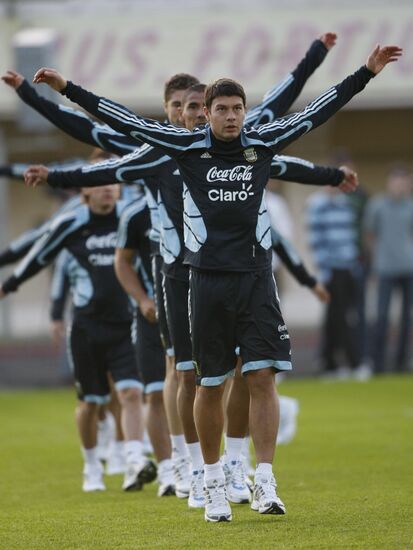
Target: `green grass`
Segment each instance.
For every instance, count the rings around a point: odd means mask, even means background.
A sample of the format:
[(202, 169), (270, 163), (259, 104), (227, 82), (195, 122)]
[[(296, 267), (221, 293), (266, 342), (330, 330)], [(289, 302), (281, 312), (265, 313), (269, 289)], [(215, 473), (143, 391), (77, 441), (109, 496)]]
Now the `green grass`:
[(233, 522), (229, 524), (205, 524), (201, 511), (187, 510), (186, 503), (173, 497), (157, 499), (155, 485), (147, 486), (141, 493), (125, 494), (120, 489), (121, 477), (107, 478), (107, 492), (100, 494), (82, 494), (80, 487), (81, 460), (73, 418), (75, 399), (72, 391), (33, 391), (0, 393), (0, 549), (99, 549), (176, 548), (183, 549), (214, 548), (288, 549), (413, 549), (413, 377), (401, 377), (383, 377), (366, 384), (293, 381), (281, 384), (282, 393), (299, 398), (301, 408), (298, 435), (290, 445), (279, 448), (276, 463), (279, 492), (287, 507), (287, 516), (261, 516), (241, 505), (233, 506)]

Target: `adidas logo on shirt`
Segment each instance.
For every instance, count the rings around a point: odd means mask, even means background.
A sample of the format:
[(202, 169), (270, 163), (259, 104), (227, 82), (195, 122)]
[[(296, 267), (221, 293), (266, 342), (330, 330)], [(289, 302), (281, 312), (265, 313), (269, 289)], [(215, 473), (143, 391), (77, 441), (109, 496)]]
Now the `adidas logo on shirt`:
[(203, 158), (208, 159), (212, 158), (212, 157), (207, 151), (203, 153), (200, 158)]

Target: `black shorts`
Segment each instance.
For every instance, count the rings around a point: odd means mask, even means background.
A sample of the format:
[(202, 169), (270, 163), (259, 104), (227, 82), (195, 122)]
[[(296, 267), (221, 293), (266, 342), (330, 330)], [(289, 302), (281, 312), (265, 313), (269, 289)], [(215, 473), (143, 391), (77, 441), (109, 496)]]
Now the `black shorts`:
[(169, 332), (166, 316), (165, 305), (165, 301), (162, 280), (163, 279), (162, 268), (163, 261), (161, 255), (157, 254), (152, 256), (152, 269), (154, 284), (154, 291), (157, 310), (158, 324), (162, 344), (166, 355), (173, 356), (174, 352)]
[(138, 370), (134, 348), (131, 336), (131, 323), (109, 323), (87, 318), (75, 318), (68, 332), (68, 349), (69, 361), (73, 370), (78, 399), (88, 402), (102, 404), (110, 402), (110, 388), (108, 380), (108, 373), (110, 373), (117, 390), (132, 388), (144, 389)]
[(179, 280), (168, 276), (164, 276), (163, 282), (166, 301), (166, 314), (170, 333), (175, 355), (175, 366), (177, 371), (194, 370), (194, 365), (192, 359), (192, 346), (190, 334), (188, 307), (189, 279), (189, 270), (188, 272), (188, 280)]
[(190, 318), (194, 360), (197, 373), (197, 383), (204, 386), (213, 386), (221, 384), (227, 377), (233, 374), (237, 359), (235, 349), (239, 345), (242, 362), (241, 372), (245, 374), (251, 371), (271, 367), (275, 372), (291, 370), (291, 360), (290, 341), (288, 331), (280, 311), (275, 281), (270, 270), (255, 272), (223, 272), (190, 270)]
[(163, 347), (161, 342), (158, 323), (150, 323), (141, 313), (138, 308), (134, 322), (134, 338), (138, 368), (144, 384), (146, 394), (163, 390), (165, 377), (165, 356)]

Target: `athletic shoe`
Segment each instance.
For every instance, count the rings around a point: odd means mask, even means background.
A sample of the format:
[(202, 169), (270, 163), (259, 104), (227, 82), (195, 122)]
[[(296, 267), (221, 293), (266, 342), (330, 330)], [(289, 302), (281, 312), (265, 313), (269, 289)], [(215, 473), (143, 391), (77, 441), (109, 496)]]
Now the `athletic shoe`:
[(173, 471), (175, 483), (175, 488), (177, 498), (188, 498), (190, 490), (190, 471), (189, 467), (190, 463), (189, 457), (185, 456), (173, 460)]
[(126, 471), (126, 462), (125, 458), (124, 453), (119, 450), (112, 450), (109, 456), (107, 461), (105, 470), (107, 475), (111, 475), (124, 474)]
[(232, 515), (230, 506), (226, 494), (225, 479), (215, 479), (205, 483), (204, 489), (205, 499), (205, 513), (204, 517), (206, 521), (213, 522), (228, 522), (232, 520)]
[(97, 464), (85, 464), (83, 471), (83, 483), (82, 488), (84, 492), (104, 491), (106, 488), (103, 481), (103, 468), (100, 462), (95, 463)]
[(204, 470), (194, 470), (192, 473), (190, 483), (190, 491), (188, 501), (188, 507), (193, 508), (205, 508), (204, 482)]
[(172, 460), (166, 459), (158, 466), (158, 481), (159, 485), (157, 494), (159, 497), (175, 495), (175, 489), (174, 480)]
[(246, 477), (242, 461), (238, 460), (239, 461), (232, 461), (229, 463), (224, 463), (223, 466), (225, 476), (227, 497), (229, 502), (239, 504), (250, 503), (250, 491), (246, 482)]
[(255, 479), (253, 494), (253, 500), (251, 505), (251, 509), (262, 514), (271, 514), (282, 515), (286, 513), (285, 507), (281, 499), (277, 496), (276, 489), (277, 487), (275, 479), (273, 475), (268, 477), (260, 476)]
[(354, 370), (353, 375), (355, 380), (361, 382), (367, 382), (372, 376), (373, 372), (371, 366), (365, 363), (364, 363), (360, 365), (355, 369)]
[(127, 469), (125, 474), (124, 481), (122, 486), (123, 490), (127, 491), (136, 490), (142, 490), (143, 484), (152, 482), (156, 477), (157, 473), (157, 469), (155, 464), (152, 460), (144, 459), (139, 463), (132, 463), (127, 465)]

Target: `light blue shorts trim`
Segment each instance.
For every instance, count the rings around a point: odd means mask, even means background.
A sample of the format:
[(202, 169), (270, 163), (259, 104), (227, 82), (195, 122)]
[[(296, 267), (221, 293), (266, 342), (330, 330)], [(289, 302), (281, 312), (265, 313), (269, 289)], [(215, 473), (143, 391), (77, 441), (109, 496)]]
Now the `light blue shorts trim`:
[(174, 349), (175, 348), (167, 348), (165, 354), (169, 357), (174, 357), (175, 354)]
[(289, 361), (280, 361), (269, 359), (265, 360), (252, 361), (247, 363), (241, 366), (241, 373), (244, 374), (250, 371), (254, 371), (270, 367), (272, 367), (277, 371), (288, 371), (292, 370), (292, 363)]
[(193, 361), (184, 361), (176, 363), (176, 370), (179, 371), (188, 371), (193, 370), (195, 369)]
[(220, 385), (227, 379), (234, 376), (235, 372), (235, 369), (233, 369), (224, 375), (215, 377), (209, 377), (201, 378), (201, 386), (211, 387)]
[(162, 391), (164, 387), (164, 381), (160, 382), (152, 382), (145, 386), (145, 388), (144, 393), (147, 394), (159, 391)]
[(111, 398), (110, 394), (103, 396), (102, 396), (90, 394), (88, 395), (84, 395), (81, 400), (88, 403), (94, 403), (99, 405), (103, 405), (109, 403), (111, 399)]
[(116, 382), (114, 385), (116, 390), (118, 391), (133, 388), (137, 388), (141, 390), (143, 390), (144, 386), (141, 382), (135, 379), (126, 379)]

